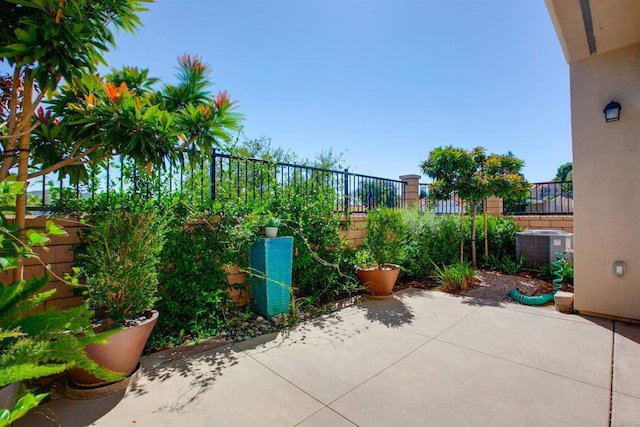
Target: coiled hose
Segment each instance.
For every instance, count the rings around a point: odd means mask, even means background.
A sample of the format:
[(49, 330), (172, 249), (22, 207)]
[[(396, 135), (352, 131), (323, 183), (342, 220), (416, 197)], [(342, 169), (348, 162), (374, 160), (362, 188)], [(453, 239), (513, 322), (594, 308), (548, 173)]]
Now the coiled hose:
[(552, 263), (554, 270), (554, 274), (556, 277), (553, 281), (553, 293), (547, 293), (537, 296), (528, 296), (524, 295), (516, 288), (510, 290), (508, 294), (515, 301), (525, 305), (542, 305), (554, 300), (554, 294), (562, 289), (562, 281), (563, 277), (562, 273), (564, 268), (565, 262), (563, 253), (559, 252), (555, 252), (557, 260)]

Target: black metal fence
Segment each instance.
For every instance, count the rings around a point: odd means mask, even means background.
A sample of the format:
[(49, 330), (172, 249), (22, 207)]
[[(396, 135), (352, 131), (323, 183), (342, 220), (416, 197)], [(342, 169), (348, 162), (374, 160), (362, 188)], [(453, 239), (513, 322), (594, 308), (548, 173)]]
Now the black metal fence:
[(130, 160), (119, 158), (113, 159), (101, 168), (94, 167), (86, 183), (71, 186), (68, 179), (59, 180), (56, 174), (38, 179), (30, 184), (28, 211), (50, 212), (58, 210), (72, 199), (94, 199), (101, 193), (107, 197), (114, 192), (124, 191), (139, 194), (147, 198), (155, 198), (180, 192), (188, 196), (195, 203), (207, 203), (214, 200), (232, 200), (241, 203), (264, 200), (288, 187), (295, 186), (304, 195), (306, 191), (310, 192), (315, 188), (322, 188), (333, 194), (333, 204), (336, 211), (359, 213), (378, 207), (402, 208), (405, 204), (405, 182), (352, 173), (347, 170), (332, 170), (294, 164), (274, 162), (219, 153), (214, 150), (208, 155), (185, 153), (176, 164), (170, 164), (163, 168), (148, 169), (135, 166)]
[[(562, 182), (547, 182), (533, 183), (528, 196), (517, 200), (505, 200), (503, 204), (503, 214), (508, 215), (573, 215), (573, 181), (564, 181)], [(421, 213), (431, 210), (438, 214), (459, 214), (461, 211), (461, 202), (456, 198), (452, 198), (448, 200), (433, 200), (428, 197), (428, 184), (421, 183), (419, 204)]]
[(503, 213), (506, 215), (573, 215), (573, 181), (563, 181), (561, 182), (547, 182), (533, 183), (528, 196), (518, 200), (505, 200), (503, 206)]

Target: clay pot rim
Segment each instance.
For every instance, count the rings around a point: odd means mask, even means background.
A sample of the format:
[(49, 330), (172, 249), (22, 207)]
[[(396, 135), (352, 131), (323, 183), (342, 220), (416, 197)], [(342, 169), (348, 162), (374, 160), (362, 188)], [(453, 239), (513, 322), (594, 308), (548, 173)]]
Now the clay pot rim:
[(357, 270), (362, 271), (391, 271), (396, 270), (401, 268), (401, 266), (396, 264), (389, 263), (385, 263), (380, 266), (376, 267), (366, 268), (362, 268), (358, 267)]

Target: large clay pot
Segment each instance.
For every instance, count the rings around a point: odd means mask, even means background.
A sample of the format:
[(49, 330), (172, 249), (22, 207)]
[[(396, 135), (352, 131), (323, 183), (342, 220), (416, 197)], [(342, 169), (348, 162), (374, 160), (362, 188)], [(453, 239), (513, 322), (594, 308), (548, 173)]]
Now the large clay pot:
[[(93, 360), (100, 365), (113, 371), (129, 374), (134, 373), (145, 345), (157, 321), (159, 315), (157, 311), (153, 310), (150, 318), (135, 326), (126, 328), (111, 336), (106, 344), (90, 344), (85, 349), (85, 353)], [(69, 377), (73, 384), (84, 387), (92, 387), (107, 384), (104, 380), (100, 379), (81, 369), (74, 368), (68, 371)]]
[(7, 409), (11, 410), (15, 404), (18, 391), (19, 391), (20, 383), (16, 382), (11, 384), (10, 384), (0, 388), (0, 409)]
[(385, 264), (379, 268), (367, 269), (358, 269), (357, 272), (360, 282), (364, 285), (368, 293), (375, 296), (386, 296), (391, 295), (394, 286), (400, 271), (400, 266), (393, 264)]

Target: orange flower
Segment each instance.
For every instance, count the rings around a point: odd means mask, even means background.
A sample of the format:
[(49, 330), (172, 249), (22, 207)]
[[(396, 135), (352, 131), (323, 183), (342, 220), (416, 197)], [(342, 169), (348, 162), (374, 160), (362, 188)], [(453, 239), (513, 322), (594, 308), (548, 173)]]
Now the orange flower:
[(96, 102), (96, 99), (94, 95), (93, 94), (85, 95), (84, 94), (85, 100), (88, 106), (91, 107), (95, 106)]
[(119, 103), (123, 94), (129, 90), (125, 82), (122, 82), (118, 88), (112, 83), (108, 83), (104, 86), (109, 100), (119, 105)]
[(218, 93), (214, 98), (214, 102), (216, 106), (217, 109), (222, 109), (222, 108), (231, 106), (233, 104), (230, 100), (228, 93), (225, 89), (224, 91), (218, 92)]

